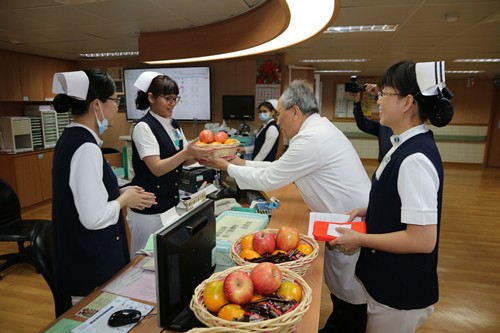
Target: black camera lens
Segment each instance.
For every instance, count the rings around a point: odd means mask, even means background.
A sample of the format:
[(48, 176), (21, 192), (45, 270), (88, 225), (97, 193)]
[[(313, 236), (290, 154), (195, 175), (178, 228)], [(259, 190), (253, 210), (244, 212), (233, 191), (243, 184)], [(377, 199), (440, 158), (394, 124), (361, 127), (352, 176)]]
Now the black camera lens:
[(362, 92), (366, 90), (366, 87), (356, 82), (349, 82), (345, 83), (345, 92), (356, 93)]

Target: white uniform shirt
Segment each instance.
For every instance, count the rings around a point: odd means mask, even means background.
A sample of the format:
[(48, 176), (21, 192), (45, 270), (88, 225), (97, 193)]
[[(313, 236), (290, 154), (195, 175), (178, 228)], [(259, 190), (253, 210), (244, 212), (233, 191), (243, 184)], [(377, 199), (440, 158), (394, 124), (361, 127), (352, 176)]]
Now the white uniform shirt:
[[(266, 162), (246, 161), (246, 166), (229, 165), (228, 174), (236, 180), (240, 188), (266, 191), (273, 190), (294, 182), (310, 211), (319, 212), (344, 213), (353, 209), (367, 206), (370, 187), (370, 181), (358, 156), (352, 145), (345, 135), (326, 118), (313, 114), (307, 118), (297, 134), (289, 142), (289, 147), (282, 157), (273, 162)], [(331, 292), (344, 301), (354, 304), (366, 303), (366, 295), (360, 283), (354, 276), (355, 265), (360, 251), (352, 255), (345, 255), (339, 252), (326, 249), (325, 254), (325, 276), (327, 284)]]
[[(132, 134), (132, 138), (136, 146), (139, 155), (141, 160), (148, 156), (160, 156), (160, 148), (157, 140), (148, 124), (144, 122), (139, 122), (134, 128)], [(176, 130), (171, 126), (172, 118), (170, 117), (166, 118), (158, 115), (153, 112), (150, 112), (151, 115), (160, 122), (165, 131), (169, 136), (174, 143), (174, 145), (177, 139), (175, 134)], [(181, 129), (178, 130), (180, 134), (180, 138), (184, 143), (184, 147), (186, 147), (188, 143)], [(176, 148), (179, 150), (179, 147)]]
[[(437, 196), (440, 182), (436, 169), (428, 157), (421, 153), (415, 153), (405, 158), (401, 164), (398, 177), (398, 190), (401, 200), (401, 222), (406, 224), (425, 225), (437, 224)], [(399, 135), (395, 135), (391, 136), (392, 147), (385, 156), (382, 161), (376, 172), (377, 179), (380, 177), (395, 150), (404, 142), (414, 136), (429, 131), (426, 125), (423, 124), (412, 128)]]
[[(255, 157), (253, 160), (256, 161), (263, 161), (272, 149), (275, 143), (279, 136), (279, 132), (276, 126), (270, 126), (266, 132), (265, 135), (265, 140), (259, 152)], [(256, 136), (260, 136), (262, 131), (269, 122), (274, 122), (274, 119), (270, 119), (259, 131)]]
[[(132, 235), (131, 244), (131, 259), (135, 255), (137, 251), (143, 249), (151, 233), (156, 231), (162, 227), (161, 217), (161, 213), (155, 214), (143, 214), (139, 212), (134, 212), (129, 208), (127, 211), (127, 222)], [(132, 134), (132, 138), (142, 161), (146, 156), (160, 156), (160, 147), (157, 139), (148, 124), (144, 122), (139, 122), (134, 128)], [(153, 112), (149, 111), (152, 116), (159, 121), (163, 128), (178, 150), (180, 147), (176, 145), (176, 140), (183, 140), (185, 148), (188, 143), (181, 129), (174, 129), (172, 125), (172, 117), (166, 118), (158, 115)]]
[(108, 193), (102, 180), (103, 176), (103, 156), (100, 148), (102, 142), (95, 132), (86, 126), (76, 123), (72, 123), (67, 127), (81, 127), (87, 129), (95, 138), (98, 144), (89, 143), (85, 143), (76, 150), (71, 160), (70, 167), (70, 175), (69, 184), (74, 197), (75, 205), (78, 212), (80, 221), (84, 227), (90, 230), (95, 230), (102, 229), (117, 223), (120, 212), (120, 205), (117, 200), (108, 201)]

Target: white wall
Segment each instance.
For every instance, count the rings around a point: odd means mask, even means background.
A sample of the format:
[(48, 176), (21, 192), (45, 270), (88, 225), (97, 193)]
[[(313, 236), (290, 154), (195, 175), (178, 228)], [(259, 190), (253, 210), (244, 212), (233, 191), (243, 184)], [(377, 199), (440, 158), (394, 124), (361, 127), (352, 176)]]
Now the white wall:
[[(481, 164), (483, 163), (486, 142), (487, 126), (472, 126), (450, 125), (442, 128), (430, 127), (436, 138), (437, 145), (439, 149), (444, 162), (468, 163)], [(373, 136), (368, 136), (357, 128), (356, 124), (352, 122), (333, 122), (337, 127), (345, 133), (352, 143), (357, 152), (361, 158), (377, 159), (378, 155), (378, 147), (377, 138)]]

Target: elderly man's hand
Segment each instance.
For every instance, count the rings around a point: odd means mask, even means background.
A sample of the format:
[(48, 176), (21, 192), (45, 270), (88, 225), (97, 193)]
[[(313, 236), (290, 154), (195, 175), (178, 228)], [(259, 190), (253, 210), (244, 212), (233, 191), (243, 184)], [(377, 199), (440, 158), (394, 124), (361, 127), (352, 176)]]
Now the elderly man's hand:
[(212, 158), (210, 159), (204, 160), (200, 160), (199, 163), (206, 166), (217, 169), (226, 171), (228, 167), (229, 163), (229, 162), (222, 158)]

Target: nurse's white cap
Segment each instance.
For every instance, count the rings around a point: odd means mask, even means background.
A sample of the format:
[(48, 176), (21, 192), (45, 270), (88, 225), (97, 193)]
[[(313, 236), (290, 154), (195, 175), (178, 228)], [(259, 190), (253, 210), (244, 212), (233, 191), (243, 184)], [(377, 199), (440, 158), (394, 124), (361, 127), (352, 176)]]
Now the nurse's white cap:
[(153, 79), (158, 76), (163, 74), (157, 72), (151, 71), (146, 71), (142, 73), (141, 73), (139, 77), (137, 79), (134, 84), (135, 87), (144, 92), (147, 92), (150, 86)]
[(272, 105), (275, 110), (277, 110), (278, 100), (276, 99), (270, 99), (266, 101), (268, 102)]
[(71, 72), (59, 72), (54, 74), (53, 79), (53, 86), (52, 91), (56, 94), (65, 94), (76, 99), (81, 100), (86, 100), (89, 87), (89, 79), (87, 75), (84, 71), (73, 71)]
[(416, 75), (417, 83), (419, 87), (421, 94), (425, 96), (429, 96), (438, 95), (438, 89), (442, 91), (445, 86), (445, 72), (444, 61), (436, 61), (434, 62), (426, 62), (416, 63)]

